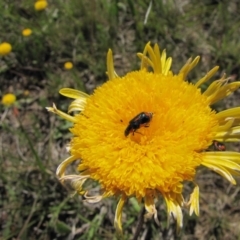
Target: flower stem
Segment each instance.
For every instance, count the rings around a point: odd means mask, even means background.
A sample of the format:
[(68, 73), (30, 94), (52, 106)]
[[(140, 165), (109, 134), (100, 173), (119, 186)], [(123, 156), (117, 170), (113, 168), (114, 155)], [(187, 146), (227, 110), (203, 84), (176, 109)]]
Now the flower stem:
[(138, 220), (137, 227), (134, 235), (133, 240), (137, 240), (141, 230), (144, 220), (145, 207), (144, 206), (141, 210)]

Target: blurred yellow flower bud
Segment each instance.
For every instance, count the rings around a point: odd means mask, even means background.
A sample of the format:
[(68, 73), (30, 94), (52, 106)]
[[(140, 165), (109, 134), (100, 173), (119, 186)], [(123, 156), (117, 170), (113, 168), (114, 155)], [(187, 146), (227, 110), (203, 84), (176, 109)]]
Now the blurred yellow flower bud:
[(12, 48), (11, 44), (7, 43), (8, 42), (4, 42), (0, 44), (0, 55), (4, 56), (5, 55), (9, 54), (11, 52)]
[(65, 62), (64, 67), (66, 70), (69, 70), (73, 68), (73, 66), (72, 62)]
[(25, 90), (23, 93), (23, 94), (25, 97), (29, 95), (30, 94), (29, 90)]
[(3, 95), (2, 100), (3, 101), (1, 101), (3, 105), (8, 106), (9, 106), (15, 103), (16, 99), (16, 96), (14, 94), (10, 93)]
[(22, 35), (26, 37), (31, 35), (32, 34), (32, 30), (28, 28), (27, 28), (22, 31)]
[(43, 0), (35, 2), (34, 7), (36, 11), (42, 11), (43, 10), (48, 6), (48, 2), (46, 0)]

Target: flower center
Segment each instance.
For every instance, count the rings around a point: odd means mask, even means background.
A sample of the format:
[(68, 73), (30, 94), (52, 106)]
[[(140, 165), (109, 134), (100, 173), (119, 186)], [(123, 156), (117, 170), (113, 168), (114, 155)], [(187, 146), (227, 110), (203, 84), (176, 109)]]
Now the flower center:
[(89, 98), (83, 113), (76, 116), (79, 120), (74, 126), (72, 131), (75, 136), (72, 142), (72, 154), (77, 156), (82, 160), (81, 166), (89, 171), (92, 178), (101, 182), (106, 191), (117, 192), (124, 192), (130, 195), (134, 194), (144, 196), (147, 189), (158, 189), (166, 192), (170, 189), (178, 188), (179, 181), (192, 180), (195, 173), (195, 167), (201, 164), (201, 152), (211, 144), (217, 125), (215, 114), (211, 109), (207, 100), (195, 86), (184, 81), (181, 76), (154, 74), (142, 70), (129, 73), (124, 77), (111, 80), (100, 87)]

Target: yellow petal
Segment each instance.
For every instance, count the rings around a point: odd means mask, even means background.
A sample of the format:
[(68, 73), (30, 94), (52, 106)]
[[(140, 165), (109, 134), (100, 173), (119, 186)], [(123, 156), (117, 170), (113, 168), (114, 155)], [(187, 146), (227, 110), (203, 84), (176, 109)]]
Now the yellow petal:
[[(217, 92), (216, 90), (213, 94), (208, 97), (209, 102), (212, 104), (213, 104), (224, 98), (228, 96), (238, 89), (240, 86), (240, 82), (232, 82), (234, 83), (227, 84), (219, 87)], [(216, 89), (217, 89), (216, 85), (215, 88)]]
[[(231, 128), (226, 131), (221, 131), (217, 132), (215, 136), (216, 140), (223, 139), (220, 141), (235, 141), (231, 139), (239, 139), (240, 137), (240, 126), (236, 126)], [(230, 139), (232, 140), (229, 140)]]
[(229, 160), (231, 161), (239, 164), (240, 162), (240, 154), (239, 152), (223, 151), (215, 151), (213, 152), (205, 152), (201, 154), (203, 154), (203, 158), (210, 159), (208, 158), (218, 159), (218, 161), (222, 161)]
[(226, 77), (226, 76), (224, 73), (223, 75), (220, 79), (213, 82), (208, 87), (203, 94), (206, 96), (211, 98), (217, 94), (221, 86), (227, 82)]
[(149, 55), (149, 57), (153, 64), (153, 69), (155, 73), (161, 73), (159, 72), (160, 68), (159, 65), (160, 65), (158, 61), (157, 63), (157, 58), (151, 46), (150, 45), (150, 44), (145, 47), (147, 47), (147, 51)]
[[(156, 43), (154, 46), (154, 51), (158, 64), (157, 63), (158, 69), (158, 71), (156, 72), (161, 73), (162, 71), (162, 63), (161, 58), (160, 49), (158, 45)], [(162, 56), (163, 58), (163, 53)], [(160, 62), (161, 64), (159, 64)]]
[(57, 174), (58, 178), (62, 178), (64, 175), (64, 173), (68, 165), (77, 160), (78, 159), (74, 156), (71, 156), (69, 157), (62, 162), (58, 167), (56, 171), (56, 176)]
[(68, 114), (69, 113), (76, 111), (80, 111), (80, 112), (84, 110), (86, 104), (86, 100), (81, 98), (79, 99), (74, 100), (69, 106), (68, 110)]
[(90, 196), (88, 195), (88, 191), (86, 191), (85, 195), (84, 193), (84, 197), (85, 197), (87, 202), (90, 203), (96, 203), (100, 202), (103, 198), (103, 196), (101, 195), (94, 196)]
[(144, 216), (147, 218), (152, 218), (153, 215), (154, 217), (154, 219), (157, 224), (160, 225), (159, 221), (157, 217), (157, 212), (156, 207), (154, 203), (154, 197), (150, 194), (148, 195), (146, 195), (145, 200), (145, 208), (147, 212), (148, 213)]
[(223, 159), (212, 156), (210, 154), (204, 157), (204, 163), (207, 163), (212, 165), (213, 166), (222, 166), (226, 168), (230, 168), (231, 169), (240, 171), (240, 165), (230, 160), (224, 159), (223, 161)]
[(232, 175), (231, 174), (225, 167), (213, 165), (212, 164), (207, 162), (204, 162), (201, 164), (209, 168), (210, 169), (211, 169), (219, 174), (230, 182), (235, 185), (236, 183), (236, 182)]
[(234, 119), (235, 118), (240, 118), (240, 107), (234, 107), (236, 108), (231, 108), (220, 112), (216, 114), (216, 118), (219, 120), (224, 120), (224, 122), (226, 118), (230, 118), (229, 117)]
[(199, 79), (195, 85), (197, 87), (198, 87), (209, 80), (213, 75), (216, 75), (214, 74), (218, 71), (219, 67), (220, 66), (216, 66), (210, 70), (203, 78)]
[(122, 213), (123, 207), (125, 203), (126, 199), (125, 201), (125, 197), (122, 197), (119, 201), (117, 205), (116, 212), (115, 211), (114, 225), (115, 227), (118, 232), (118, 233), (122, 234)]
[(186, 79), (187, 74), (197, 65), (200, 59), (200, 58), (198, 55), (192, 62), (192, 58), (188, 59), (187, 63), (183, 66), (179, 73), (182, 73), (183, 75), (183, 79)]
[[(177, 201), (173, 198), (172, 200), (171, 195), (163, 194), (167, 205), (168, 213), (168, 226), (169, 224), (169, 218), (172, 214), (177, 221), (177, 229), (182, 228), (183, 224), (183, 217), (181, 207)], [(181, 196), (180, 198), (182, 198)]]
[(62, 88), (64, 89), (60, 89), (59, 93), (64, 96), (75, 99), (81, 98), (85, 99), (89, 97), (89, 95), (81, 91), (69, 88)]
[(150, 67), (151, 65), (152, 69), (154, 69), (152, 61), (147, 57), (141, 53), (137, 53), (137, 55), (141, 60), (141, 69), (147, 69), (149, 65)]
[(54, 104), (53, 103), (53, 107), (46, 107), (46, 109), (50, 112), (52, 112), (58, 115), (66, 120), (67, 120), (74, 123), (77, 121), (75, 118), (57, 109), (56, 105)]
[(109, 49), (107, 55), (107, 74), (109, 78), (109, 80), (111, 80), (115, 78), (115, 74), (114, 70), (113, 59), (112, 51), (113, 50)]
[(226, 132), (227, 131), (233, 126), (234, 122), (235, 119), (230, 119), (226, 121), (225, 120), (224, 125), (220, 125), (217, 129), (217, 132), (222, 132), (222, 131)]
[(190, 197), (189, 203), (188, 204), (190, 205), (190, 209), (189, 213), (190, 217), (194, 211), (197, 216), (199, 215), (199, 187), (196, 185)]
[(172, 63), (172, 58), (170, 57), (168, 58), (167, 59), (164, 67), (164, 71), (163, 74), (166, 75), (170, 72), (170, 70)]
[(82, 187), (84, 183), (90, 176), (88, 175), (65, 175), (67, 176), (62, 176), (59, 180), (62, 182), (64, 182), (64, 185), (69, 185), (74, 189), (75, 193), (77, 193), (81, 195), (83, 195), (85, 192)]

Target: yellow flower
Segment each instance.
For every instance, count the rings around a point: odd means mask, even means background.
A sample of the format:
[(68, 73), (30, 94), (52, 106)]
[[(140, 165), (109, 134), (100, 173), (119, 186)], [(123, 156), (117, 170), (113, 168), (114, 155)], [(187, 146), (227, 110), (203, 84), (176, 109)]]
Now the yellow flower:
[(43, 10), (48, 6), (48, 2), (44, 0), (40, 0), (42, 1), (36, 1), (34, 5), (35, 10), (38, 11), (42, 11)]
[[(190, 215), (194, 212), (199, 215), (199, 189), (194, 180), (197, 167), (203, 165), (220, 174), (232, 183), (236, 184), (233, 176), (239, 175), (240, 167), (240, 153), (232, 151), (217, 151), (213, 149), (212, 143), (229, 142), (237, 142), (240, 138), (240, 107), (225, 110), (218, 113), (211, 109), (211, 105), (229, 95), (240, 86), (239, 82), (229, 83), (225, 76), (212, 82), (203, 93), (199, 87), (210, 79), (217, 71), (219, 67), (214, 67), (202, 78), (193, 84), (186, 81), (187, 74), (196, 66), (200, 58), (189, 59), (177, 75), (171, 71), (172, 58), (166, 58), (166, 50), (160, 51), (157, 44), (152, 48), (148, 42), (143, 52), (138, 54), (141, 59), (141, 67), (139, 71), (130, 72), (123, 77), (119, 77), (114, 70), (112, 53), (110, 49), (107, 56), (107, 73), (110, 80), (95, 90), (91, 96), (77, 90), (65, 88), (59, 91), (62, 95), (75, 99), (69, 106), (69, 113), (78, 112), (74, 116), (64, 113), (57, 109), (55, 105), (46, 109), (59, 115), (74, 124), (71, 130), (74, 136), (69, 147), (71, 156), (62, 162), (57, 169), (57, 175), (61, 182), (69, 181), (78, 194), (83, 194), (89, 202), (96, 202), (106, 197), (115, 196), (120, 198), (116, 211), (114, 223), (117, 230), (122, 231), (121, 217), (124, 204), (129, 197), (136, 197), (139, 202), (144, 201), (148, 217), (154, 217), (157, 222), (157, 210), (154, 202), (162, 195), (165, 200), (169, 217), (173, 216), (177, 221), (177, 225), (180, 229), (183, 223), (182, 206), (188, 206)], [(92, 196), (84, 189), (84, 184), (87, 179), (92, 179), (99, 182), (102, 195)], [(194, 188), (189, 201), (185, 201), (182, 195), (183, 185), (185, 181), (193, 182)], [(78, 168), (79, 174), (66, 174), (66, 168), (76, 160), (80, 161)]]
[(24, 90), (23, 94), (25, 97), (29, 96), (30, 93), (29, 90)]
[(12, 47), (9, 43), (5, 42), (4, 42), (0, 44), (0, 55), (4, 56), (5, 55), (9, 54), (11, 52), (12, 48)]
[(73, 66), (72, 62), (65, 62), (64, 67), (66, 70), (69, 70), (73, 68)]
[(32, 30), (28, 28), (27, 28), (22, 31), (22, 35), (26, 37), (31, 35), (32, 34)]
[(15, 103), (16, 99), (16, 96), (14, 94), (10, 93), (3, 95), (2, 100), (3, 101), (1, 101), (3, 105), (8, 106), (9, 106)]

